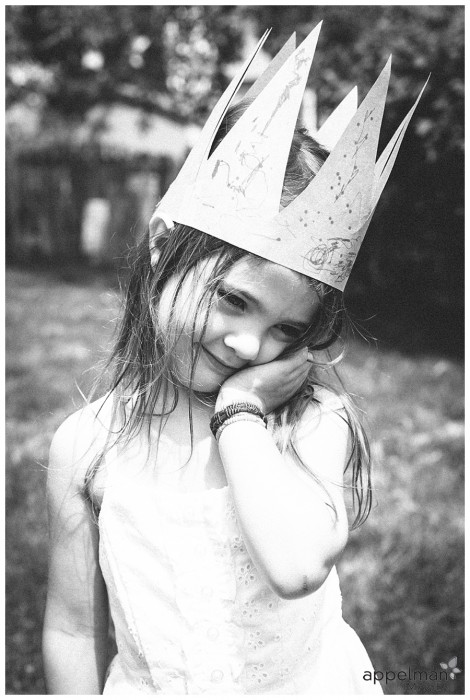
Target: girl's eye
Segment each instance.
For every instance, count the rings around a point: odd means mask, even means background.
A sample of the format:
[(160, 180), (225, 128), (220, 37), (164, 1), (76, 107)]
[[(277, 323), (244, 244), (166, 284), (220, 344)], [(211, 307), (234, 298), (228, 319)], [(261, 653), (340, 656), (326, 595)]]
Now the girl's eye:
[(221, 287), (218, 288), (217, 293), (220, 299), (231, 306), (240, 310), (244, 310), (246, 306), (246, 302), (242, 298), (237, 295), (233, 293), (228, 291)]
[(283, 324), (276, 327), (282, 332), (282, 333), (292, 341), (296, 340), (301, 336), (302, 332), (299, 328), (292, 326), (287, 325)]

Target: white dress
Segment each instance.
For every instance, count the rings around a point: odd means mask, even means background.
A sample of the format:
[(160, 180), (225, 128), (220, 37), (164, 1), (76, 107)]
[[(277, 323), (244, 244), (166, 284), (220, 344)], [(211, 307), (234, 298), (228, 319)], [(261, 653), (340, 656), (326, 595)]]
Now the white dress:
[(268, 587), (249, 557), (240, 532), (229, 487), (186, 493), (157, 485), (151, 466), (127, 454), (125, 460), (115, 453), (107, 460), (108, 476), (99, 518), (100, 544), (100, 564), (107, 587), (118, 652), (110, 665), (103, 694), (127, 694), (138, 691), (150, 694), (382, 694), (381, 686), (363, 680), (364, 673), (373, 671), (370, 660), (359, 638), (342, 617), (340, 588), (336, 568), (332, 569), (326, 581), (315, 593), (296, 600), (281, 599)]

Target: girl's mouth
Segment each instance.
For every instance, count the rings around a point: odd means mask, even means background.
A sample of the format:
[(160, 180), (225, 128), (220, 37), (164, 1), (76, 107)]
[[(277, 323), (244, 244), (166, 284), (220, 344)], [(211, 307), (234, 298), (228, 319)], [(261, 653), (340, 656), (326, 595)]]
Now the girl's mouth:
[(208, 359), (212, 366), (219, 371), (227, 372), (228, 371), (232, 373), (237, 371), (241, 368), (232, 366), (226, 364), (220, 360), (209, 351), (201, 344), (201, 348), (205, 355)]

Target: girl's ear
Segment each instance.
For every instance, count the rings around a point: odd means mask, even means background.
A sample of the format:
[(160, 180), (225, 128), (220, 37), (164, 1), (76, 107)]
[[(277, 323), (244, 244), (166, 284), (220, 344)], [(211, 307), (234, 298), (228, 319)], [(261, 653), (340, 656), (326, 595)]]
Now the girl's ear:
[(149, 245), (152, 269), (155, 269), (161, 254), (161, 246), (174, 224), (174, 223), (165, 213), (157, 211), (153, 215), (149, 223)]

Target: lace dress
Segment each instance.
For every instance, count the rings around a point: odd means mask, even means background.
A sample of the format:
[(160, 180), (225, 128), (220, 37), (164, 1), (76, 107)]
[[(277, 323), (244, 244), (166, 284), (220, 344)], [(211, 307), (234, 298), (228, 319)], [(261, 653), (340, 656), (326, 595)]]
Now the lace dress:
[(229, 487), (184, 493), (157, 485), (151, 467), (127, 454), (125, 460), (115, 454), (107, 461), (108, 477), (99, 518), (100, 542), (100, 564), (107, 586), (118, 651), (109, 668), (103, 694), (127, 694), (138, 691), (149, 694), (297, 694), (382, 693), (380, 686), (363, 680), (364, 672), (374, 670), (358, 635), (342, 619), (341, 596), (336, 568), (316, 593), (295, 600), (280, 599), (265, 583), (247, 553), (238, 525)]

